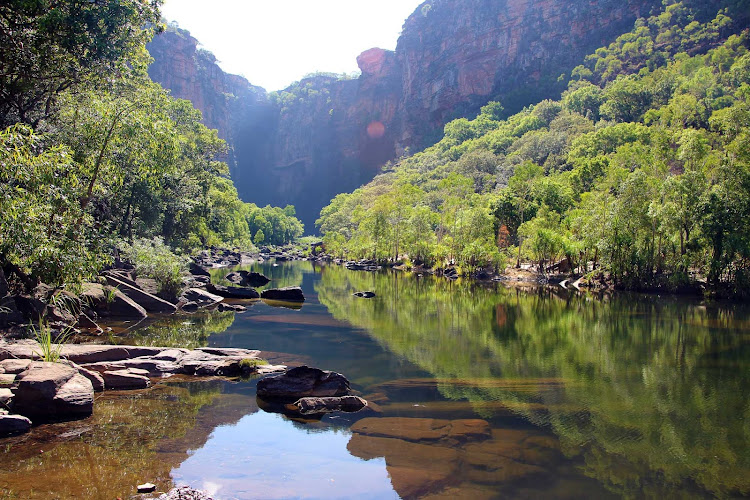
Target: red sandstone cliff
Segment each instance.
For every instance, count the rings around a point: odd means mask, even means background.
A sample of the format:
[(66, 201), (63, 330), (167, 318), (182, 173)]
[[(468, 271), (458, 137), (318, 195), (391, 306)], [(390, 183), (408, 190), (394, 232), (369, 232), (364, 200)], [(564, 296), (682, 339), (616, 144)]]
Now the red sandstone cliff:
[(581, 62), (584, 56), (630, 29), (636, 19), (661, 6), (660, 0), (430, 0), (423, 3), (406, 21), (395, 52), (375, 48), (362, 53), (357, 60), (362, 73), (357, 80), (343, 80), (323, 75), (305, 79), (282, 92), (270, 96), (237, 77), (224, 74), (210, 55), (196, 48), (197, 41), (185, 33), (168, 33), (154, 40), (149, 48), (156, 61), (150, 71), (152, 78), (173, 91), (176, 96), (190, 99), (204, 114), (205, 122), (230, 141), (237, 162), (232, 175), (242, 197), (260, 204), (296, 204), (297, 212), (310, 232), (321, 208), (336, 194), (353, 189), (371, 179), (382, 165), (407, 149), (418, 150), (438, 139), (446, 122), (461, 116), (472, 116), (490, 100), (500, 100), (509, 112), (547, 97), (555, 97), (562, 90), (557, 78)]

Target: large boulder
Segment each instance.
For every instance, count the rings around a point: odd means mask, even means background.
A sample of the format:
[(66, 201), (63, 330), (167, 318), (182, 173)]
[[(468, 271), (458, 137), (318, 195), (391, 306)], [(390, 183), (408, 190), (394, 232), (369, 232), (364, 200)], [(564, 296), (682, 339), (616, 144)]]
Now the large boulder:
[(0, 328), (4, 328), (13, 324), (19, 324), (24, 321), (24, 317), (17, 307), (15, 300), (12, 296), (6, 296), (1, 298), (0, 299)]
[(177, 311), (177, 306), (145, 291), (138, 287), (110, 275), (105, 275), (106, 279), (109, 285), (118, 289), (138, 304), (144, 308), (147, 312), (171, 314)]
[(208, 284), (206, 288), (210, 293), (218, 295), (225, 298), (248, 299), (256, 299), (260, 298), (260, 294), (254, 288), (244, 287), (229, 287), (218, 285)]
[(74, 368), (57, 363), (39, 362), (33, 362), (28, 369), (16, 376), (16, 385), (14, 401), (14, 409), (20, 414), (31, 418), (50, 419), (62, 419), (84, 417), (90, 415), (93, 409), (94, 391), (91, 381), (82, 375)]
[(326, 397), (347, 396), (350, 391), (350, 383), (344, 376), (338, 373), (305, 366), (301, 366), (289, 370), (284, 374), (263, 379), (258, 382), (257, 389), (257, 395), (262, 398), (269, 399), (284, 399), (295, 400), (306, 397)]
[(261, 293), (261, 298), (271, 300), (294, 302), (303, 302), (305, 299), (301, 287), (286, 287), (284, 288), (263, 290)]

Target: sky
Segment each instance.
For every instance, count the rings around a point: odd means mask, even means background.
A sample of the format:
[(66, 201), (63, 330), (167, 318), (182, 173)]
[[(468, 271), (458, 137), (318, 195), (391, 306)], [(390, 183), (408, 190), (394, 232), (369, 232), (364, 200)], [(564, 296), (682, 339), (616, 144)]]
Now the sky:
[(356, 58), (361, 52), (373, 47), (394, 50), (404, 21), (424, 0), (211, 0), (165, 0), (161, 10), (167, 21), (176, 21), (181, 28), (186, 29), (208, 50), (216, 56), (222, 69), (227, 72), (244, 76), (251, 84), (261, 86), (270, 91), (282, 89), (309, 73), (320, 71), (349, 74), (358, 70)]

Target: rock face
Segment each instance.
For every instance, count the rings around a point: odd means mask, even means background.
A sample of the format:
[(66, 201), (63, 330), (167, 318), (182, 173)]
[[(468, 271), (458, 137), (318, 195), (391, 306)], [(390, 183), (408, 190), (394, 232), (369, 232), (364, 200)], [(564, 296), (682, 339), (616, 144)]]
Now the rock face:
[(349, 394), (350, 388), (349, 381), (341, 374), (305, 366), (301, 366), (289, 370), (284, 374), (265, 378), (259, 381), (257, 387), (257, 393), (260, 398), (267, 399), (289, 399), (293, 400), (308, 397), (330, 397), (345, 396)]
[(509, 112), (547, 97), (556, 97), (562, 89), (556, 78), (581, 63), (584, 56), (632, 28), (636, 18), (662, 6), (660, 0), (468, 0), (462, 1), (428, 0), (407, 19), (395, 52), (376, 48), (365, 51), (357, 59), (362, 75), (353, 80), (325, 74), (306, 78), (272, 98), (262, 89), (254, 87), (242, 78), (223, 73), (211, 55), (197, 49), (197, 41), (186, 32), (172, 29), (157, 37), (148, 47), (155, 61), (148, 71), (153, 79), (172, 90), (173, 95), (191, 100), (203, 113), (205, 123), (229, 141), (232, 176), (241, 196), (260, 205), (295, 203), (300, 218), (310, 230), (321, 208), (340, 192), (349, 191), (372, 179), (384, 163), (397, 157), (408, 147), (415, 151), (434, 142), (450, 119), (474, 116), (489, 100), (500, 100)]
[(35, 419), (59, 419), (74, 418), (90, 415), (93, 409), (94, 390), (91, 382), (71, 367), (56, 363), (34, 362), (23, 372), (17, 376), (14, 403), (14, 410), (22, 415)]

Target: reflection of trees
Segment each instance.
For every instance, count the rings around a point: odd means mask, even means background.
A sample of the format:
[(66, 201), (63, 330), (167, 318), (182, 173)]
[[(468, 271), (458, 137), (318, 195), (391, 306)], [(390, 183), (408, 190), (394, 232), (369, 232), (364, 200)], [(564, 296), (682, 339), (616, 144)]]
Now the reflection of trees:
[(52, 498), (129, 498), (134, 492), (135, 485), (148, 481), (156, 484), (162, 492), (172, 487), (171, 471), (186, 459), (190, 451), (202, 447), (215, 427), (236, 422), (243, 416), (257, 409), (253, 397), (221, 393), (222, 382), (215, 381), (178, 385), (159, 385), (148, 391), (123, 395), (106, 393), (97, 399), (94, 415), (84, 421), (46, 426), (34, 430), (29, 435), (4, 441), (4, 445), (10, 444), (0, 465), (0, 491), (9, 498), (45, 499)]
[(233, 323), (235, 318), (235, 312), (207, 311), (188, 316), (173, 316), (162, 318), (144, 328), (132, 331), (125, 336), (115, 338), (120, 343), (148, 346), (191, 348), (206, 347), (209, 336), (225, 332)]
[[(750, 404), (743, 395), (750, 381), (748, 339), (750, 321), (744, 308), (703, 307), (675, 299), (620, 295), (605, 301), (541, 288), (531, 292), (391, 273), (357, 273), (327, 267), (317, 288), (320, 300), (336, 318), (368, 330), (375, 339), (441, 379), (440, 390), (446, 397), (476, 401), (479, 413), (490, 416), (481, 401), (502, 401), (535, 424), (552, 427), (570, 454), (585, 450), (586, 471), (617, 492), (629, 494), (661, 494), (691, 481), (714, 494), (750, 493), (750, 427)], [(379, 298), (367, 301), (351, 297), (352, 291), (374, 289)], [(498, 378), (519, 383), (497, 383)]]

